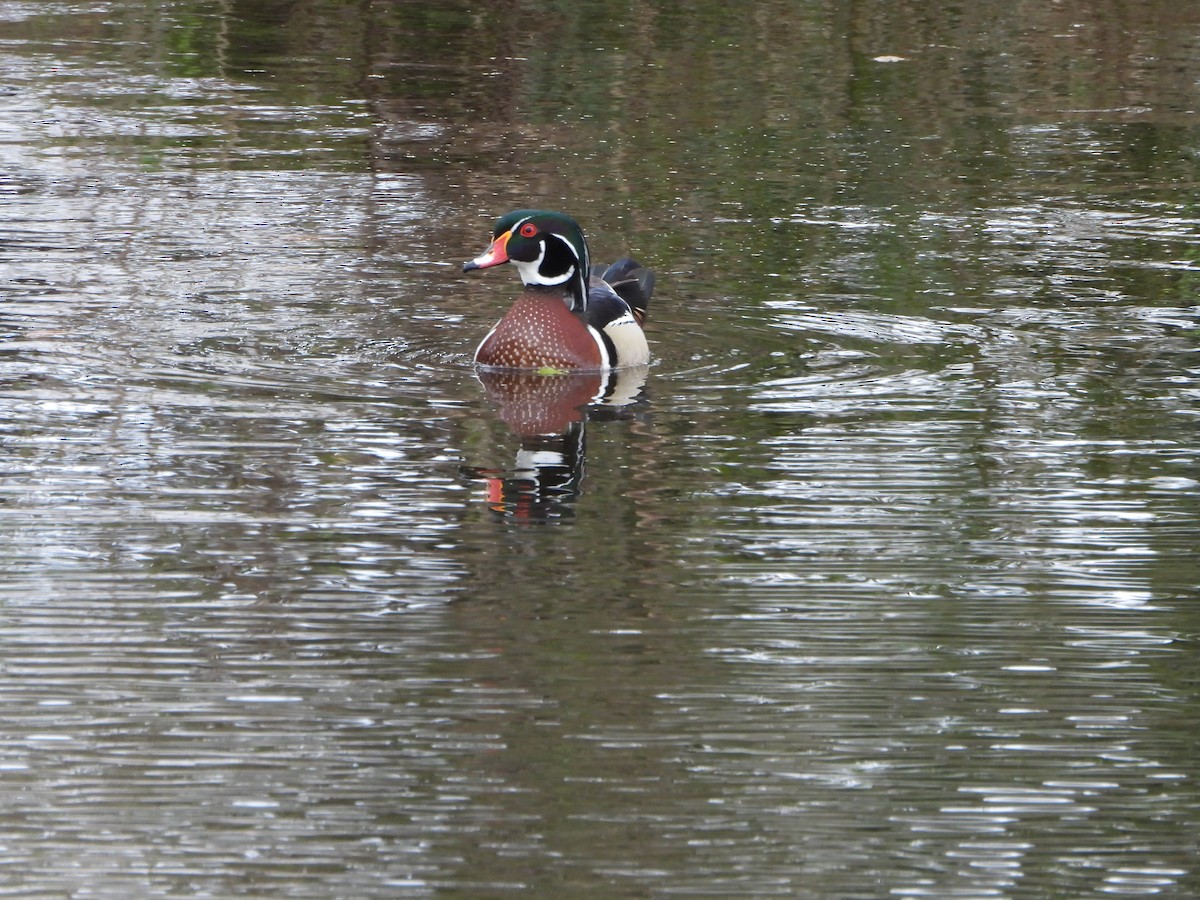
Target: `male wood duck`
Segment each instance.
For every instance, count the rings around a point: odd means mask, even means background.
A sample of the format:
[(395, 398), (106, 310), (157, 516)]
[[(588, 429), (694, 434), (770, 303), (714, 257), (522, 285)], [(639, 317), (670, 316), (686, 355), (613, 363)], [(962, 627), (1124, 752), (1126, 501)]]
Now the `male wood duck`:
[(480, 366), (550, 372), (643, 366), (649, 361), (649, 350), (642, 327), (654, 284), (654, 273), (626, 257), (610, 266), (591, 267), (585, 238), (576, 221), (561, 213), (521, 208), (496, 220), (491, 246), (480, 256), (464, 265), (464, 272), (511, 262), (517, 266), (525, 291), (479, 345), (473, 358)]

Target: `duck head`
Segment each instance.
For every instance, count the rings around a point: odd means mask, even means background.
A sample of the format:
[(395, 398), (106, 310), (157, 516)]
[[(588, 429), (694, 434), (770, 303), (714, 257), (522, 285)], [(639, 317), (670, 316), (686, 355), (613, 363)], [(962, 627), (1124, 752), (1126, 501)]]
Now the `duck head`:
[(585, 309), (587, 297), (587, 280), (590, 266), (587, 246), (581, 229), (573, 219), (561, 213), (520, 208), (503, 216), (495, 224), (492, 243), (482, 255), (464, 264), (464, 271), (487, 268), (509, 262), (516, 264), (523, 283), (526, 287), (543, 288), (562, 287), (569, 307), (578, 313)]

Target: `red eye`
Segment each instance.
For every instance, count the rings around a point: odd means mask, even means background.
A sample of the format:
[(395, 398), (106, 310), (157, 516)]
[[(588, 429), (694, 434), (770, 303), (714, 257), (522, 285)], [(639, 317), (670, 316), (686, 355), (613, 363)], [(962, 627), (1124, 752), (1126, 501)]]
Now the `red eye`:
[(519, 228), (519, 233), (522, 237), (531, 238), (535, 236), (538, 232), (537, 226), (530, 222), (526, 222)]

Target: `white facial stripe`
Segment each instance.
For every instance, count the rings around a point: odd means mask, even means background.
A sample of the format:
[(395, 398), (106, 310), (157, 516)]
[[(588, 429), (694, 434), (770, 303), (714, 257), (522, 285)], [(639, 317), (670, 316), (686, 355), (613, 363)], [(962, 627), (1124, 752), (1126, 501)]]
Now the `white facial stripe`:
[(543, 276), (540, 272), (540, 267), (545, 255), (546, 246), (543, 242), (539, 247), (538, 257), (532, 261), (524, 261), (513, 259), (512, 262), (517, 266), (524, 284), (551, 286), (563, 284), (569, 281), (575, 275), (576, 266), (571, 266), (564, 275), (552, 278)]
[[(565, 284), (571, 282), (576, 276), (580, 263), (579, 257), (575, 248), (567, 238), (556, 233), (552, 233), (553, 237), (557, 238), (565, 244), (571, 256), (577, 262), (570, 266), (562, 277), (551, 282), (555, 284)], [(584, 297), (578, 301), (574, 301), (569, 304), (574, 310), (576, 303), (586, 304), (586, 293), (587, 289), (586, 285), (587, 273), (583, 272), (583, 279), (584, 283), (582, 288)]]
[(531, 284), (540, 285), (548, 283), (541, 276), (538, 271), (545, 252), (545, 245), (539, 245), (539, 255), (534, 261), (525, 261), (514, 259), (510, 260), (517, 266), (523, 284)]
[(551, 236), (557, 238), (565, 244), (573, 257), (578, 258), (578, 255), (575, 249), (568, 239), (561, 235), (555, 233), (551, 233)]

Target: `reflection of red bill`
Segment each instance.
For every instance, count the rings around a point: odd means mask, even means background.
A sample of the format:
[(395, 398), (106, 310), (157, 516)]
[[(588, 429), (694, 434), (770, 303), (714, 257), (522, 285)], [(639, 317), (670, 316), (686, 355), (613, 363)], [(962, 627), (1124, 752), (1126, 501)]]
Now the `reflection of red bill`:
[(486, 502), (493, 508), (502, 508), (504, 500), (504, 482), (503, 478), (497, 477), (488, 477), (486, 480)]

